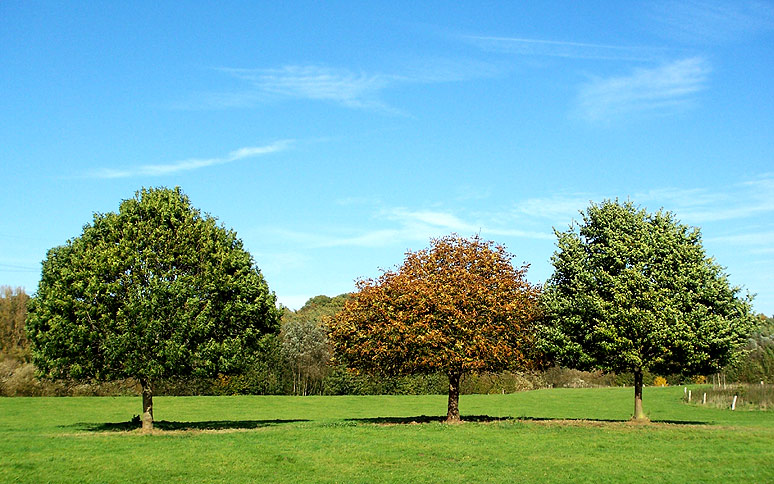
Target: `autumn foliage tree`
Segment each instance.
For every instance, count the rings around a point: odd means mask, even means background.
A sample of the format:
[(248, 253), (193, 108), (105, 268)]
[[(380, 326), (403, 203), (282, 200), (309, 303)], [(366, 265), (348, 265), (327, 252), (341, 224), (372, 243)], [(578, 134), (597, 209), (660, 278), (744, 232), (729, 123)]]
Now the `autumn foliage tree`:
[(387, 376), (442, 372), (448, 375), (449, 385), (447, 421), (459, 421), (459, 387), (461, 375), (471, 372), (494, 371), (531, 366), (532, 325), (538, 316), (538, 288), (525, 281), (527, 266), (515, 269), (511, 262), (513, 257), (503, 246), (482, 240), (477, 236), (467, 239), (454, 235), (433, 239), (429, 249), (406, 253), (405, 262), (395, 271), (385, 271), (379, 278), (358, 280), (356, 292), (330, 324), (330, 338), (336, 357), (354, 370)]

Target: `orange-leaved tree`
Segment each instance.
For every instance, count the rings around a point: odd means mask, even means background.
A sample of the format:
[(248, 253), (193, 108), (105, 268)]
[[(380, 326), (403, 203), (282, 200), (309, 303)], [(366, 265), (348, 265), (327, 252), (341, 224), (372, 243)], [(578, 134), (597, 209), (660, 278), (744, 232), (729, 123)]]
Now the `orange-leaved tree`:
[(352, 369), (378, 375), (397, 375), (443, 372), (449, 377), (448, 422), (459, 421), (459, 383), (463, 373), (528, 368), (532, 363), (533, 322), (538, 318), (538, 288), (524, 280), (528, 265), (515, 269), (511, 262), (513, 256), (502, 246), (475, 236), (468, 239), (453, 234), (433, 240), (430, 248), (407, 253), (404, 263), (395, 271), (386, 271), (378, 278), (357, 281), (358, 290), (330, 323), (330, 338), (336, 357)]

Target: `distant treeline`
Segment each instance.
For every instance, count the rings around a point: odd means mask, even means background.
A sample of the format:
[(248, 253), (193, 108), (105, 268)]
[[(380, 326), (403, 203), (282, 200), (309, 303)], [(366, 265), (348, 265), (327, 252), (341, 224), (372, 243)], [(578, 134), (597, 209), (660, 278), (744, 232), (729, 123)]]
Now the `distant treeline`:
[[(170, 379), (158, 382), (155, 391), (157, 395), (201, 395), (266, 394), (279, 395), (446, 394), (448, 390), (448, 377), (444, 374), (389, 377), (354, 374), (335, 362), (327, 340), (325, 321), (341, 309), (349, 296), (345, 294), (334, 297), (314, 296), (298, 311), (284, 309), (281, 333), (270, 337), (246, 372), (205, 379), (188, 378)], [(128, 395), (137, 395), (140, 391), (139, 384), (133, 380), (90, 383), (40, 380), (36, 377), (25, 332), (26, 309), (30, 298), (22, 289), (0, 286), (0, 396)], [(555, 367), (531, 373), (516, 373), (510, 372), (465, 375), (461, 383), (461, 394), (504, 393), (550, 387), (583, 387), (633, 385), (633, 375), (583, 371)], [(749, 339), (747, 356), (723, 370), (726, 382), (774, 382), (774, 318), (761, 315), (759, 328)], [(667, 384), (679, 384), (693, 381), (678, 375), (657, 375), (645, 374), (644, 382), (651, 385), (657, 376), (665, 377)]]

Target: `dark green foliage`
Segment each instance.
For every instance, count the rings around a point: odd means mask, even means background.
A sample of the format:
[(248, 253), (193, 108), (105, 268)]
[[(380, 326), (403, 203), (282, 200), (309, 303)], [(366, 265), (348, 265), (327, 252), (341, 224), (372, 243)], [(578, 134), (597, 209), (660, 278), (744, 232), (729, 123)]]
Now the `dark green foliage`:
[(593, 204), (582, 215), (583, 221), (566, 232), (557, 232), (558, 249), (551, 259), (555, 269), (545, 288), (543, 302), (547, 317), (541, 330), (542, 347), (562, 364), (582, 369), (598, 368), (607, 371), (635, 373), (635, 386), (645, 370), (663, 375), (677, 373), (688, 375), (712, 373), (733, 361), (754, 326), (749, 298), (739, 297), (740, 288), (730, 286), (722, 268), (704, 253), (699, 230), (680, 224), (671, 213), (662, 211), (650, 215), (629, 202), (606, 201), (599, 205)]
[(291, 377), (282, 354), (282, 342), (279, 335), (269, 335), (266, 340), (265, 345), (256, 353), (252, 362), (246, 370), (237, 374), (226, 376), (222, 375), (214, 381), (212, 394), (234, 395), (238, 394), (269, 395), (289, 394)]
[(336, 365), (324, 381), (324, 393), (328, 395), (411, 395), (434, 394), (446, 394), (448, 390), (448, 378), (444, 373), (422, 374), (407, 376), (395, 376), (391, 377), (377, 376), (362, 373), (357, 374), (349, 370), (342, 365)]
[(331, 318), (343, 308), (346, 301), (351, 298), (351, 294), (341, 294), (333, 297), (322, 295), (315, 296), (311, 298), (297, 311), (293, 311), (286, 309), (282, 316), (282, 323), (285, 324), (295, 321), (314, 321), (322, 324), (327, 318)]
[(156, 381), (174, 377), (208, 376), (240, 370), (250, 362), (254, 353), (261, 349), (266, 335), (278, 331), (279, 314), (274, 298), (260, 272), (234, 232), (218, 225), (215, 219), (192, 207), (181, 189), (142, 189), (135, 197), (122, 202), (118, 213), (95, 214), (92, 223), (84, 227), (82, 235), (50, 250), (43, 264), (42, 278), (27, 321), (28, 336), (32, 344), (34, 361), (42, 374), (57, 379), (95, 380), (99, 381), (134, 378), (150, 389)]
[(679, 224), (669, 212), (648, 214), (630, 204), (607, 201), (599, 205), (592, 204), (583, 216), (583, 223), (576, 228), (558, 234), (558, 250), (551, 259), (556, 270), (547, 284), (543, 300), (549, 317), (543, 329), (547, 349), (564, 361), (582, 369), (595, 368), (623, 372), (638, 368), (666, 374), (679, 372), (705, 374), (716, 371), (731, 360), (753, 327), (749, 301), (738, 296), (740, 289), (730, 286), (721, 267), (705, 255), (698, 230)]

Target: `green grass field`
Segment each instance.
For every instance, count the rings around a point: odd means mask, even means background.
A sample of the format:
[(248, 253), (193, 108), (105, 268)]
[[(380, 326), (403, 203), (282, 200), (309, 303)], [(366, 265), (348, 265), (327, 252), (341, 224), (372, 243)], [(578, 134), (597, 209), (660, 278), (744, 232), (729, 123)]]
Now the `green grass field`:
[(157, 431), (150, 435), (125, 429), (132, 416), (139, 413), (139, 397), (0, 398), (0, 482), (59, 483), (162, 483), (323, 482), (327, 483), (418, 482), (449, 483), (498, 482), (774, 482), (774, 411), (733, 411), (682, 403), (683, 388), (646, 388), (643, 402), (653, 424), (629, 424), (633, 395), (632, 388), (556, 389), (505, 395), (462, 395), (461, 412), (470, 421), (456, 426), (439, 422), (445, 413), (446, 396), (296, 397), (158, 397), (154, 399)]

